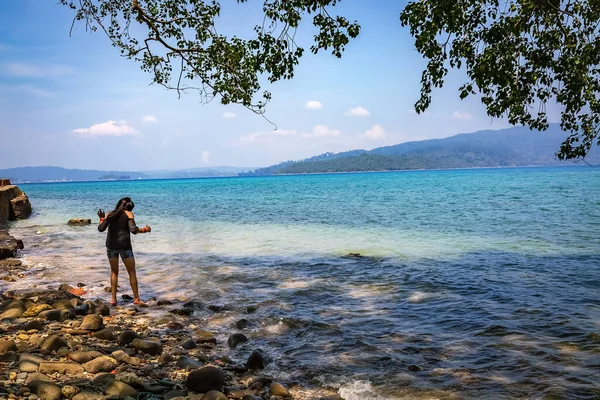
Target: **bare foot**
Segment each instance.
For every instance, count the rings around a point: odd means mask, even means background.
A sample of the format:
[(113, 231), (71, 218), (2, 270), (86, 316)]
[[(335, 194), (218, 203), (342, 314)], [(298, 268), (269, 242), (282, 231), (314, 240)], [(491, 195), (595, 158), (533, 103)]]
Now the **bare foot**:
[(115, 300), (111, 300), (109, 304), (111, 305), (109, 306), (115, 306), (117, 305), (117, 301)]
[(145, 303), (139, 298), (135, 298), (133, 304), (136, 305), (145, 305)]

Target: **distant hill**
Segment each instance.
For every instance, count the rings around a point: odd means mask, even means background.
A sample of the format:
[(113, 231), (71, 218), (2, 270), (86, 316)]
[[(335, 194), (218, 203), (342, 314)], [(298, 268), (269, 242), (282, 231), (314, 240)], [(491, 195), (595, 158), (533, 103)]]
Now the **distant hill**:
[(179, 170), (170, 170), (150, 171), (144, 172), (152, 178), (159, 179), (184, 178), (218, 177), (223, 177), (236, 176), (242, 172), (251, 170), (253, 168), (249, 168), (226, 166), (219, 166), (215, 167), (210, 167), (194, 168)]
[[(259, 175), (317, 173), (373, 171), (425, 169), (439, 169), (549, 165), (558, 165), (562, 163), (554, 156), (561, 144), (568, 135), (554, 124), (545, 132), (532, 131), (524, 127), (517, 127), (501, 130), (489, 130), (466, 134), (461, 134), (446, 138), (403, 143), (396, 145), (377, 148), (369, 151), (360, 150), (338, 153), (329, 153), (299, 161), (290, 161), (253, 171), (245, 175)], [(591, 160), (598, 160), (597, 155), (592, 155)]]
[(44, 166), (40, 167), (22, 167), (6, 169), (0, 169), (0, 177), (9, 178), (14, 183), (37, 182), (60, 181), (86, 181), (103, 180), (126, 179), (143, 179), (148, 178), (148, 175), (138, 172), (114, 171), (87, 170), (77, 169), (67, 169), (59, 167), (49, 166)]

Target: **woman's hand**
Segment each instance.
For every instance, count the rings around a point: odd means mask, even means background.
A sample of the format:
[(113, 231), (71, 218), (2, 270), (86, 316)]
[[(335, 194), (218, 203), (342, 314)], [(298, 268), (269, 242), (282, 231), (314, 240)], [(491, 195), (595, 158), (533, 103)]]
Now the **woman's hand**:
[(97, 213), (97, 214), (100, 219), (104, 219), (105, 217), (105, 212), (101, 209), (99, 209)]
[(150, 233), (151, 231), (151, 227), (148, 225), (146, 225), (145, 228), (144, 228), (147, 233)]

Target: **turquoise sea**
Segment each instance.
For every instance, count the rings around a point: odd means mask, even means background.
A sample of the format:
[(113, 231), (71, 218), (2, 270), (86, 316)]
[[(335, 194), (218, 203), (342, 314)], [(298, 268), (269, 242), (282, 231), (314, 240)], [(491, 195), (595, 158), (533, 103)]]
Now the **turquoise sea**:
[[(51, 286), (57, 282), (87, 283), (91, 297), (104, 297), (109, 276), (103, 236), (94, 226), (69, 228), (65, 223), (72, 217), (94, 218), (97, 208), (112, 209), (121, 196), (134, 198), (137, 225), (152, 225), (152, 233), (133, 238), (143, 298), (193, 299), (222, 309), (216, 313), (202, 307), (195, 314), (199, 324), (217, 332), (222, 343), (236, 329), (236, 320), (247, 318), (250, 343), (235, 350), (226, 350), (231, 358), (244, 361), (252, 349), (263, 348), (274, 360), (266, 372), (284, 380), (336, 388), (347, 400), (435, 398), (488, 399), (599, 399), (600, 391), (600, 170), (589, 167), (555, 167), (373, 173), (271, 177), (30, 184), (20, 186), (30, 197), (36, 215), (11, 227), (12, 234), (25, 240), (24, 260), (33, 265), (29, 278), (13, 284)], [(121, 293), (131, 292), (122, 269)], [(246, 313), (250, 305), (259, 307), (255, 313)]]

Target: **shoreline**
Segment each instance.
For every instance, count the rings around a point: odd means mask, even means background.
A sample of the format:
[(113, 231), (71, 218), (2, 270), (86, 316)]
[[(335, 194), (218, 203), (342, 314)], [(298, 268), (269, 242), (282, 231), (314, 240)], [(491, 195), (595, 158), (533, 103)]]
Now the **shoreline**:
[[(124, 294), (120, 297), (118, 306), (111, 307), (102, 299), (85, 299), (85, 283), (79, 283), (76, 288), (64, 283), (57, 289), (44, 289), (10, 290), (11, 283), (26, 278), (27, 272), (36, 267), (23, 265), (18, 259), (0, 260), (0, 272), (8, 290), (0, 294), (0, 331), (2, 335), (0, 342), (0, 381), (0, 399), (21, 398), (92, 400), (108, 398), (135, 398), (141, 393), (153, 393), (154, 399), (189, 400), (224, 400), (228, 398), (248, 400), (273, 399), (303, 399), (342, 400), (336, 390), (324, 388), (306, 388), (291, 382), (276, 382), (272, 376), (261, 374), (262, 369), (273, 362), (242, 333), (248, 321), (243, 318), (236, 322), (237, 329), (232, 329), (227, 343), (220, 343), (207, 325), (200, 318), (194, 318), (194, 311), (206, 308), (206, 304), (194, 301), (179, 301), (148, 299), (145, 306), (134, 306), (132, 297)], [(247, 359), (233, 360), (225, 354), (228, 349), (243, 345), (250, 355)], [(256, 311), (248, 307), (248, 314)]]

